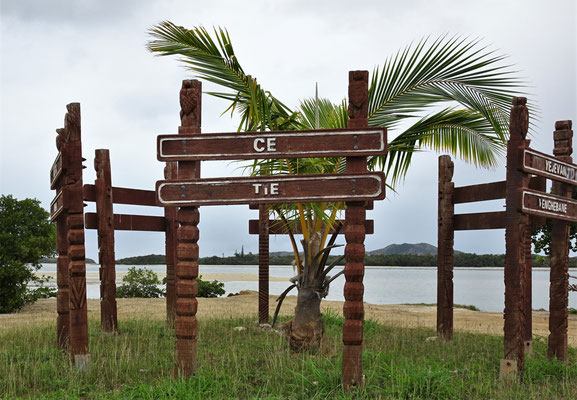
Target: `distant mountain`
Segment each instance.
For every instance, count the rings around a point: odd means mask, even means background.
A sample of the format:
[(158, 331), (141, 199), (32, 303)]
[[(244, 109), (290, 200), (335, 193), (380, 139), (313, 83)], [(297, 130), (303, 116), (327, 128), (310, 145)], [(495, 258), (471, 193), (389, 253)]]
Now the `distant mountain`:
[[(392, 244), (380, 249), (375, 250), (366, 252), (370, 255), (385, 255), (402, 254), (425, 255), (429, 254), (433, 255), (437, 255), (437, 248), (434, 246), (427, 243), (418, 243), (414, 244), (405, 243), (401, 244)], [(456, 255), (462, 252), (455, 250)]]

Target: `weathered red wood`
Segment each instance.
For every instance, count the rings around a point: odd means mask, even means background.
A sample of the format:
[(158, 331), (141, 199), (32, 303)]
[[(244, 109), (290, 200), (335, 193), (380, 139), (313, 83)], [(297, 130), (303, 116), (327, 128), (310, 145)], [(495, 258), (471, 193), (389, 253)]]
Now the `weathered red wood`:
[(82, 163), (81, 144), (80, 103), (72, 103), (66, 106), (68, 111), (65, 118), (64, 137), (66, 143), (74, 143), (71, 147), (74, 151), (70, 151), (68, 158), (69, 166), (65, 178), (66, 186), (64, 200), (71, 202), (63, 205), (68, 213), (66, 219), (67, 228), (68, 260), (70, 299), (70, 337), (69, 344), (71, 358), (76, 367), (83, 370), (87, 368), (89, 364), (86, 289), (86, 273), (85, 262), (84, 229), (82, 182)]
[(505, 180), (496, 182), (459, 187), (454, 187), (454, 204), (458, 204), (472, 202), (493, 200), (505, 198), (506, 186)]
[[(162, 232), (166, 231), (167, 222), (166, 217), (125, 214), (114, 214), (113, 217), (114, 230), (117, 231), (123, 230), (130, 231), (151, 231)], [(85, 213), (85, 229), (98, 229), (97, 218), (97, 213)]]
[(454, 230), (472, 230), (495, 229), (505, 229), (505, 220), (506, 212), (502, 211), (503, 212), (488, 212), (480, 213), (458, 214), (454, 215)]
[[(568, 328), (568, 292), (569, 278), (568, 274), (569, 258), (569, 224), (559, 220), (553, 220), (552, 224), (550, 252), (551, 257), (550, 274), (549, 333), (547, 354), (550, 359), (556, 358), (561, 361), (567, 362), (568, 348), (567, 340)], [(554, 142), (554, 153), (558, 162), (572, 163), (572, 138), (573, 134), (571, 121), (559, 121), (555, 123)], [(571, 198), (572, 190), (570, 185), (559, 182), (553, 182), (552, 193), (561, 197)]]
[(117, 314), (116, 291), (116, 281), (114, 239), (114, 232), (115, 228), (114, 223), (111, 172), (109, 151), (106, 149), (97, 149), (95, 152), (94, 167), (96, 172), (96, 178), (95, 183), (98, 237), (100, 271), (101, 326), (104, 331), (112, 332), (116, 332), (118, 327)]
[(258, 305), (259, 323), (263, 324), (269, 322), (269, 208), (265, 205), (260, 205), (259, 212), (258, 228), (259, 240), (259, 300)]
[[(288, 234), (286, 226), (282, 220), (271, 220), (269, 223), (269, 234), (274, 235), (284, 234)], [(259, 234), (259, 220), (249, 220), (249, 234)], [(344, 230), (340, 229), (344, 223), (344, 220), (336, 220), (333, 225), (329, 231), (329, 234), (333, 234), (338, 227), (340, 230), (340, 234), (344, 234)], [(374, 220), (365, 220), (365, 234), (374, 234)], [(293, 234), (302, 234), (302, 227), (300, 224), (296, 224), (290, 228)]]
[(577, 201), (561, 196), (539, 192), (532, 190), (523, 190), (522, 194), (520, 210), (524, 213), (539, 216), (571, 222), (577, 222)]
[[(68, 255), (67, 228), (66, 224), (67, 214), (64, 208), (64, 200), (62, 192), (63, 186), (63, 180), (55, 178), (62, 173), (51, 173), (51, 189), (55, 189), (57, 194), (50, 207), (51, 217), (51, 221), (56, 222), (57, 248), (58, 253), (56, 281), (57, 279), (57, 347), (60, 349), (67, 349), (69, 345), (70, 326), (69, 309), (70, 293), (69, 288)], [(66, 139), (65, 129), (56, 129), (57, 135), (56, 144), (59, 151), (59, 159), (67, 144)]]
[[(122, 204), (146, 206), (160, 206), (156, 201), (156, 192), (151, 190), (146, 190), (116, 187), (112, 187), (112, 196), (115, 204)], [(86, 184), (83, 188), (84, 201), (96, 201), (96, 194), (94, 185)]]
[[(68, 257), (67, 227), (66, 224), (67, 214), (64, 208), (62, 192), (63, 182), (59, 177), (61, 173), (51, 173), (51, 189), (55, 189), (57, 193), (55, 201), (53, 202), (56, 206), (51, 205), (50, 209), (51, 213), (51, 220), (56, 222), (57, 253), (58, 252), (56, 281), (57, 279), (57, 345), (59, 349), (67, 349), (69, 345), (70, 326), (69, 303), (70, 299), (68, 266), (69, 262)], [(64, 129), (56, 129), (58, 135), (56, 140), (60, 161), (54, 163), (62, 165), (62, 159), (61, 155), (66, 145), (66, 135)]]
[(159, 135), (157, 141), (158, 157), (159, 161), (194, 160), (224, 160), (274, 158), (367, 156), (386, 155), (387, 147), (385, 130), (380, 128), (360, 128), (352, 129), (297, 131), (254, 132), (240, 133), (206, 134), (199, 136), (167, 135)]
[[(372, 201), (365, 201), (365, 209), (368, 210), (373, 210), (374, 208), (374, 202)], [(259, 204), (257, 203), (250, 203), (249, 205), (249, 209), (254, 210), (258, 210), (259, 208)]]
[[(363, 302), (364, 284), (363, 286), (365, 249), (364, 245), (366, 212), (362, 201), (351, 201), (346, 203), (345, 220), (345, 231), (346, 245), (345, 249), (346, 263), (344, 269), (345, 280), (344, 291), (345, 300), (343, 310), (344, 317), (343, 336), (342, 382), (346, 391), (355, 386), (363, 386), (364, 382), (363, 375), (362, 354), (364, 308)], [(366, 128), (368, 124), (368, 71), (350, 71), (348, 92), (349, 102), (348, 112), (349, 118), (347, 128)], [(366, 157), (347, 157), (346, 161), (347, 173), (365, 173), (367, 166)]]
[[(176, 250), (176, 310), (175, 323), (176, 343), (175, 362), (176, 360), (175, 376), (189, 377), (195, 373), (197, 365), (197, 302), (196, 297), (198, 289), (197, 279), (198, 273), (198, 257), (199, 251), (197, 242), (199, 238), (199, 230), (197, 226), (199, 222), (199, 209), (194, 206), (186, 206), (180, 208), (177, 213)], [(179, 134), (187, 135), (200, 134), (201, 130), (201, 95), (202, 91), (201, 82), (194, 80), (184, 80), (180, 91), (181, 119)], [(199, 163), (194, 161), (180, 161), (178, 165), (178, 179), (188, 180), (200, 177)]]
[[(577, 165), (570, 162), (565, 162), (560, 158), (536, 151), (532, 149), (526, 149), (524, 153), (523, 164), (523, 171), (561, 182), (577, 185)], [(563, 147), (558, 150), (557, 156), (573, 151), (571, 147)], [(559, 139), (559, 142), (563, 141), (567, 142), (567, 139)]]
[(381, 172), (361, 173), (305, 175), (261, 176), (234, 178), (218, 178), (197, 180), (157, 181), (158, 203), (174, 206), (184, 206), (192, 204), (205, 205), (249, 204), (257, 201), (265, 204), (334, 201), (362, 201), (370, 199), (383, 199), (385, 195), (385, 175)]
[(439, 156), (438, 207), (438, 251), (437, 258), (438, 262), (437, 269), (437, 334), (441, 337), (447, 340), (452, 340), (453, 336), (453, 293), (454, 235), (454, 183), (451, 181), (453, 176), (454, 164), (448, 155)]
[[(176, 243), (177, 221), (176, 222), (177, 211), (177, 207), (165, 207), (164, 212), (165, 226), (166, 230), (165, 237), (165, 243), (166, 265), (167, 269), (166, 276), (166, 301), (167, 321), (168, 325), (173, 326), (176, 314), (176, 274), (175, 268), (176, 256)], [(177, 179), (177, 162), (167, 162), (164, 171), (164, 175), (165, 179)]]
[(525, 140), (528, 128), (529, 117), (525, 98), (514, 98), (510, 118), (510, 139), (507, 146), (507, 164), (506, 225), (505, 289), (504, 332), (504, 359), (502, 363), (501, 375), (504, 379), (509, 377), (509, 371), (524, 371), (525, 337), (525, 307), (524, 294), (525, 258), (526, 246), (530, 246), (530, 242), (527, 243), (527, 230), (530, 230), (529, 217), (518, 211), (520, 208), (518, 192), (529, 185), (529, 176), (520, 170), (521, 158), (520, 156), (529, 143)]

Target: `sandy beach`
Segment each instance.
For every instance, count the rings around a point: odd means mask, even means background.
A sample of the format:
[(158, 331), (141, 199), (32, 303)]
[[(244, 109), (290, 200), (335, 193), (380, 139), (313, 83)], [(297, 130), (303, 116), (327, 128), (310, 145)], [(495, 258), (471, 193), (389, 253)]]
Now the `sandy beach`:
[[(435, 306), (399, 305), (379, 305), (365, 304), (365, 317), (369, 319), (405, 327), (428, 327), (434, 329), (436, 322), (436, 310)], [(199, 298), (197, 318), (201, 324), (203, 320), (215, 318), (230, 318), (244, 316), (253, 316), (256, 321), (258, 306), (258, 293), (247, 290), (240, 295), (220, 298)], [(0, 331), (17, 327), (49, 322), (56, 323), (56, 299), (45, 299), (24, 308), (21, 312), (0, 315)], [(455, 308), (454, 321), (455, 330), (502, 335), (503, 323), (503, 314), (494, 312), (481, 312)], [(120, 328), (123, 319), (137, 317), (155, 319), (165, 319), (165, 299), (118, 299), (118, 315)], [(548, 333), (548, 311), (533, 311), (533, 335), (546, 337)], [(568, 341), (571, 346), (577, 346), (577, 315), (569, 315), (569, 324)], [(283, 304), (281, 315), (292, 315), (296, 302), (296, 296), (288, 296)], [(329, 309), (342, 316), (343, 303), (338, 301), (323, 301), (322, 305), (323, 309)], [(99, 300), (88, 300), (88, 308), (89, 318), (99, 320)], [(272, 315), (276, 306), (276, 296), (269, 296), (270, 314)]]

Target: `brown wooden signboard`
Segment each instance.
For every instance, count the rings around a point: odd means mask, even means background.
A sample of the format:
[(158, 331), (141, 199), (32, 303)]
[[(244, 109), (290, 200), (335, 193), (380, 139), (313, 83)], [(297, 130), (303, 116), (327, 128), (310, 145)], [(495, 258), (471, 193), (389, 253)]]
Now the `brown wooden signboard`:
[(188, 160), (224, 160), (247, 159), (312, 157), (335, 157), (384, 155), (387, 151), (386, 130), (381, 128), (365, 128), (361, 129), (299, 131), (284, 131), (249, 133), (206, 134), (193, 136), (173, 135), (164, 135), (158, 136), (158, 160), (163, 161)]
[(313, 202), (377, 200), (385, 198), (385, 175), (381, 172), (358, 174), (329, 174), (305, 175), (266, 176), (208, 179), (181, 181), (158, 181), (156, 187), (159, 202), (164, 205), (173, 206), (200, 205), (220, 205), (262, 203), (290, 203)]
[(565, 162), (554, 157), (531, 149), (525, 149), (523, 156), (523, 163), (522, 167), (524, 171), (558, 181), (568, 183), (573, 185), (577, 185), (577, 165), (567, 162)]
[(522, 190), (521, 211), (524, 213), (572, 222), (577, 222), (577, 201), (562, 197), (530, 190)]
[(63, 190), (60, 190), (57, 194), (53, 200), (50, 205), (50, 218), (51, 222), (55, 221), (62, 212), (64, 209), (64, 201)]
[(62, 175), (63, 169), (63, 158), (61, 153), (59, 152), (57, 157), (52, 166), (50, 172), (50, 187), (53, 191), (56, 187)]

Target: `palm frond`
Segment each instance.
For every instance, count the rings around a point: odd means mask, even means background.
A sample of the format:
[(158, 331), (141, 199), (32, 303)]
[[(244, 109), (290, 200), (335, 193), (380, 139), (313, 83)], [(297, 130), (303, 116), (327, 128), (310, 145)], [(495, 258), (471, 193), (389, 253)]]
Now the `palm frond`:
[(228, 32), (223, 28), (214, 29), (214, 36), (216, 40), (212, 38), (208, 31), (202, 26), (189, 29), (176, 25), (166, 20), (150, 29), (149, 34), (155, 39), (148, 42), (147, 46), (150, 51), (163, 56), (180, 55), (179, 60), (198, 77), (230, 90), (230, 92), (207, 92), (211, 95), (230, 101), (230, 105), (224, 112), (240, 112), (241, 120), (238, 130), (251, 131), (264, 130), (295, 129), (297, 115), (281, 102), (260, 86), (256, 79), (244, 72), (234, 52)]

